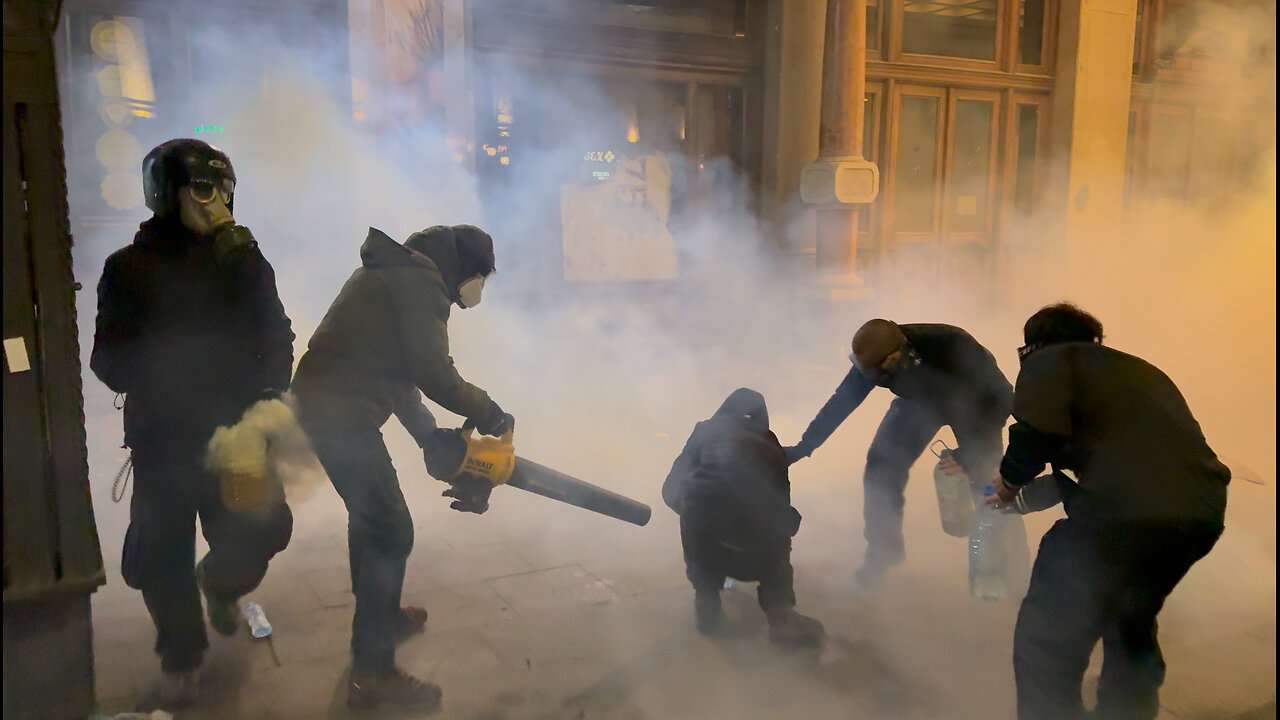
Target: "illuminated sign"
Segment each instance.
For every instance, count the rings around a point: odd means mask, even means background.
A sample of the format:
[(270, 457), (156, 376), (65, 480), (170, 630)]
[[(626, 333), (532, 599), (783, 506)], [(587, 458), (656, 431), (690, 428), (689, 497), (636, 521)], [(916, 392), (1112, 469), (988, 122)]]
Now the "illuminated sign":
[(221, 133), (225, 132), (225, 127), (218, 125), (204, 125), (198, 126), (194, 129), (194, 133)]
[(616, 157), (612, 150), (606, 150), (604, 151), (588, 151), (584, 156), (584, 160), (588, 162), (599, 162), (612, 163)]

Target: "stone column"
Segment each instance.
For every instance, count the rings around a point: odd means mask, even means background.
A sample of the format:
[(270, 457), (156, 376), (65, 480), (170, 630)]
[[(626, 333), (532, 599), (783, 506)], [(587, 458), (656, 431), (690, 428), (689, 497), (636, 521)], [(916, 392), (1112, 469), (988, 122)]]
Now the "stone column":
[(856, 271), (856, 250), (858, 205), (872, 201), (878, 190), (878, 169), (862, 157), (866, 55), (866, 0), (828, 0), (823, 61), (822, 95), (818, 159), (803, 170), (801, 177), (802, 200), (815, 207), (817, 265), (826, 282), (844, 286), (862, 286)]
[(1058, 170), (1052, 179), (1050, 199), (1062, 236), (1065, 266), (1070, 273), (1085, 271), (1087, 260), (1107, 251), (1100, 244), (1112, 240), (1123, 219), (1124, 184), (1137, 0), (1064, 0), (1061, 9), (1051, 146)]

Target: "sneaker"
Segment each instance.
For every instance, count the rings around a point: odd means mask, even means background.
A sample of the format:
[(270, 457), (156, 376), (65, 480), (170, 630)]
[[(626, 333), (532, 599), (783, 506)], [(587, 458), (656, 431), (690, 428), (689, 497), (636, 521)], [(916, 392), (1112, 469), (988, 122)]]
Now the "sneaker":
[(695, 595), (695, 609), (696, 625), (699, 632), (705, 635), (714, 634), (720, 629), (724, 616), (719, 593), (711, 591), (698, 591)]
[(165, 672), (161, 683), (159, 696), (161, 704), (165, 707), (172, 708), (186, 707), (194, 703), (199, 698), (199, 669), (186, 670), (188, 671), (170, 672)]
[(385, 704), (433, 711), (439, 709), (442, 697), (442, 690), (437, 684), (421, 681), (398, 668), (390, 674), (378, 677), (372, 676), (363, 676), (353, 672), (348, 683), (347, 705), (352, 708), (361, 709), (369, 709)]
[(236, 634), (240, 626), (240, 614), (238, 605), (235, 600), (226, 600), (211, 592), (207, 587), (202, 565), (197, 563), (196, 570), (197, 582), (205, 599), (206, 609), (210, 625), (221, 635), (229, 637)]
[(394, 619), (393, 633), (395, 642), (399, 643), (416, 634), (424, 632), (428, 616), (427, 610), (421, 607), (407, 606), (400, 608), (398, 615)]
[(812, 646), (820, 644), (824, 634), (824, 628), (821, 622), (813, 618), (801, 614), (790, 608), (771, 611), (767, 614), (770, 627), (769, 634), (769, 641), (775, 644), (790, 646)]

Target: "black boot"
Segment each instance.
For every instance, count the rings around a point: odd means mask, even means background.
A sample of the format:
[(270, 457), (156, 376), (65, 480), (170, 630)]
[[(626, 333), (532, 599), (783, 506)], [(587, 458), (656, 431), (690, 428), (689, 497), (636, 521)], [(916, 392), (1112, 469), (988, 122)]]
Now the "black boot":
[(824, 627), (820, 621), (797, 612), (792, 608), (788, 607), (769, 610), (766, 614), (770, 626), (769, 639), (773, 644), (792, 646), (812, 646), (820, 644), (824, 634)]
[(695, 593), (695, 611), (697, 628), (700, 633), (708, 635), (716, 633), (720, 628), (724, 618), (719, 591), (700, 591)]
[(196, 566), (197, 583), (204, 595), (207, 614), (210, 624), (219, 634), (230, 637), (236, 634), (240, 625), (240, 614), (238, 605), (235, 600), (227, 600), (207, 587), (203, 566), (203, 561)]

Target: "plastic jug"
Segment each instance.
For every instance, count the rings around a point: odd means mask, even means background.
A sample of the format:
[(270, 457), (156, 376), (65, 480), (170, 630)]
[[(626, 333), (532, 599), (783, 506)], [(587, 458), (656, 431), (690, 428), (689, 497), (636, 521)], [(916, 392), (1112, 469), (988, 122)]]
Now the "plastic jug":
[[(943, 444), (941, 451), (935, 450), (935, 454), (940, 458), (940, 462), (934, 469), (934, 479), (942, 528), (945, 533), (954, 537), (966, 537), (969, 532), (974, 511), (972, 492), (968, 475), (962, 472), (949, 475), (942, 470), (941, 463), (953, 453)], [(938, 446), (942, 441), (936, 441), (934, 447)]]

